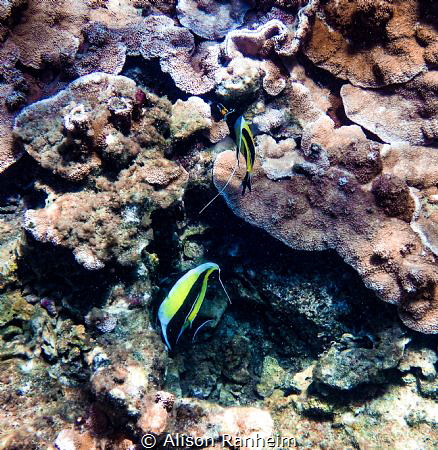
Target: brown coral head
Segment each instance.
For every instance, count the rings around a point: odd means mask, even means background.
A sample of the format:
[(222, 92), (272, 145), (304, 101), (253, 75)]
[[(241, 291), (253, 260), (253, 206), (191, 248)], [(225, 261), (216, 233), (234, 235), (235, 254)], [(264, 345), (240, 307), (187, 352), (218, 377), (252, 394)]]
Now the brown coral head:
[(325, 8), (327, 19), (329, 23), (337, 28), (349, 41), (353, 47), (362, 48), (383, 41), (387, 38), (386, 25), (393, 15), (393, 6), (391, 1), (385, 0), (341, 0), (338, 2), (329, 2)]
[(410, 195), (408, 185), (402, 180), (394, 175), (384, 174), (374, 180), (372, 187), (372, 192), (375, 198), (376, 204), (384, 210), (385, 214), (391, 217), (397, 217), (408, 222), (412, 219), (415, 206), (414, 202)]

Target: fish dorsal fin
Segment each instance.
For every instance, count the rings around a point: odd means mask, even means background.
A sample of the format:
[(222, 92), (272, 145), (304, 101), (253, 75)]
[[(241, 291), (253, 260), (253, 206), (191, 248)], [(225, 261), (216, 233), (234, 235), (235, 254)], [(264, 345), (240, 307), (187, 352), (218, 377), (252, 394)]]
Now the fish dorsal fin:
[(232, 304), (230, 296), (228, 294), (222, 281), (220, 275), (221, 272), (219, 268), (218, 275), (219, 281), (227, 297), (229, 302), (231, 303), (229, 304)]
[(207, 204), (200, 210), (198, 214), (200, 214), (209, 206), (224, 192), (227, 187), (229, 183), (233, 177), (239, 165), (236, 161), (236, 163), (235, 166), (226, 183), (223, 187)]

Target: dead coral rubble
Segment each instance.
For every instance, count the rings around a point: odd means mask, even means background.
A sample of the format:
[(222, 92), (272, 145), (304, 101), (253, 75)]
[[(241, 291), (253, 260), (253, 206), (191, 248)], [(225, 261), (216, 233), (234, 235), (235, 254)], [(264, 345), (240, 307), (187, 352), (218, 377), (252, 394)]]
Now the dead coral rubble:
[[(182, 195), (187, 176), (185, 170), (163, 157), (166, 131), (169, 127), (171, 103), (149, 94), (138, 95), (138, 90), (134, 82), (128, 78), (97, 73), (79, 79), (55, 97), (33, 104), (21, 113), (16, 121), (15, 132), (29, 154), (52, 173), (73, 181), (87, 181), (89, 187), (73, 193), (56, 193), (46, 189), (49, 195), (45, 208), (26, 211), (25, 226), (36, 239), (70, 248), (73, 252), (77, 261), (89, 269), (99, 269), (114, 256), (122, 264), (131, 264), (138, 260), (142, 250), (151, 239), (150, 216), (153, 210), (168, 207)], [(105, 168), (108, 164), (119, 171), (113, 183), (105, 177)]]
[[(419, 200), (414, 197), (425, 195), (424, 185), (415, 184), (420, 193), (414, 193), (406, 166), (412, 165), (412, 160), (401, 152), (393, 152), (391, 167), (381, 160), (385, 153), (383, 145), (368, 139), (358, 125), (337, 127), (327, 115), (320, 99), (324, 90), (298, 80), (291, 83), (283, 96), (289, 99), (284, 105), (303, 128), (300, 148), (290, 150), (290, 155), (284, 159), (284, 174), (289, 177), (272, 182), (272, 161), (266, 160), (268, 141), (258, 139), (260, 159), (256, 162), (251, 195), (241, 196), (239, 186), (243, 173), (243, 164), (224, 192), (227, 203), (236, 214), (250, 223), (261, 227), (293, 248), (305, 250), (318, 250), (333, 248), (361, 274), (367, 286), (375, 290), (382, 299), (398, 304), (401, 317), (408, 326), (426, 333), (438, 333), (438, 285), (435, 256), (423, 230), (427, 229), (429, 236), (436, 220), (433, 215), (418, 219)], [(234, 167), (235, 154), (231, 151), (219, 154), (214, 166), (214, 181), (219, 191), (223, 187)], [(416, 168), (417, 173), (426, 176), (431, 170), (424, 165)], [(272, 141), (272, 156), (277, 152), (277, 144)], [(406, 175), (399, 178), (392, 171)], [(277, 163), (276, 174), (280, 170)]]

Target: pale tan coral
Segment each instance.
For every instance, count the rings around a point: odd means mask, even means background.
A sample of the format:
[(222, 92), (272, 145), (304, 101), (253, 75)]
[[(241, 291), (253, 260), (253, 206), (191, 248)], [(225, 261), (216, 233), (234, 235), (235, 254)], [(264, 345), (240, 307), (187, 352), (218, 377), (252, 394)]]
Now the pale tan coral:
[(217, 76), (216, 94), (222, 98), (226, 102), (234, 102), (253, 97), (256, 95), (260, 87), (261, 75), (260, 62), (246, 57), (239, 56), (234, 58), (227, 66), (220, 69)]
[[(257, 157), (254, 170), (252, 193), (244, 196), (240, 195), (240, 183), (246, 167), (242, 164), (224, 192), (224, 197), (233, 211), (248, 222), (261, 227), (293, 248), (311, 250), (334, 249), (361, 274), (366, 285), (375, 290), (381, 298), (399, 306), (400, 316), (407, 325), (417, 330), (428, 333), (438, 333), (438, 305), (436, 265), (431, 235), (436, 235), (434, 215), (429, 212), (419, 215), (411, 183), (422, 189), (421, 178), (428, 177), (424, 184), (433, 185), (436, 175), (433, 167), (427, 167), (427, 154), (415, 170), (409, 170), (415, 163), (414, 150), (408, 150), (405, 158), (403, 147), (392, 149), (367, 139), (361, 128), (355, 125), (335, 128), (335, 124), (317, 103), (318, 91), (313, 92), (301, 82), (296, 81), (291, 84), (293, 95), (289, 95), (290, 114), (298, 119), (303, 129), (300, 149), (291, 148), (289, 156), (280, 167), (290, 179), (282, 179), (272, 182), (272, 159), (265, 156), (285, 155), (269, 137), (257, 137)], [(235, 165), (235, 153), (230, 151), (219, 154), (214, 165), (214, 181), (218, 190), (222, 189)]]
[[(184, 433), (195, 438), (199, 438), (217, 440), (221, 440), (224, 435), (228, 438), (230, 442), (243, 449), (257, 448), (262, 439), (266, 439), (272, 436), (274, 429), (274, 424), (270, 413), (266, 410), (254, 407), (232, 407), (224, 408), (210, 402), (191, 399), (177, 399), (175, 406), (175, 412), (179, 419), (175, 426), (175, 431)], [(249, 438), (248, 444), (251, 444), (251, 437), (257, 442), (256, 446), (246, 446), (244, 440), (242, 445), (239, 445), (238, 439), (243, 439)]]
[(243, 0), (230, 0), (226, 2), (217, 2), (213, 0), (179, 0), (177, 4), (177, 14), (181, 24), (203, 38), (211, 40), (215, 40), (223, 37), (230, 31), (240, 26), (243, 22), (244, 15), (248, 11), (249, 7), (248, 3)]
[(141, 429), (143, 433), (149, 433), (160, 434), (164, 432), (168, 426), (173, 407), (175, 400), (175, 396), (169, 392), (160, 391), (149, 397), (148, 400), (143, 402), (143, 408), (141, 416), (136, 425)]
[(402, 142), (407, 142), (413, 145), (420, 145), (429, 144), (438, 139), (438, 102), (435, 97), (438, 89), (438, 71), (431, 71), (417, 77), (404, 85), (385, 89), (378, 89), (374, 90), (364, 89), (347, 84), (342, 87), (341, 94), (347, 116), (353, 121), (379, 136), (382, 140), (389, 143)]
[(226, 121), (222, 120), (217, 122), (213, 120), (212, 123), (211, 128), (207, 131), (205, 133), (206, 137), (207, 136), (211, 143), (215, 144), (219, 142), (229, 135), (230, 131)]
[(76, 430), (72, 429), (63, 429), (58, 435), (55, 441), (55, 445), (58, 450), (96, 450), (100, 448), (98, 439), (96, 437), (92, 436), (90, 432), (86, 432), (82, 433)]
[(13, 127), (13, 114), (7, 107), (6, 98), (13, 93), (14, 89), (13, 82), (14, 76), (16, 72), (15, 66), (19, 56), (18, 48), (12, 42), (8, 41), (0, 47), (0, 59), (1, 63), (0, 72), (0, 76), (4, 79), (5, 83), (0, 86), (0, 97), (2, 100), (0, 103), (0, 174), (23, 155), (23, 150), (14, 145), (12, 129)]
[(85, 2), (81, 1), (73, 4), (67, 1), (55, 2), (51, 0), (30, 0), (29, 5), (23, 16), (22, 22), (14, 29), (10, 39), (16, 44), (20, 51), (20, 60), (25, 65), (37, 69), (41, 68), (44, 63), (60, 64), (60, 58), (66, 58), (63, 60), (73, 60), (80, 44), (80, 27), (86, 18), (88, 10)]
[(203, 94), (209, 92), (215, 87), (216, 83), (217, 74), (220, 68), (219, 61), (220, 48), (218, 44), (207, 41), (199, 44), (193, 52), (187, 53), (181, 53), (172, 57), (164, 58), (160, 60), (161, 69), (170, 75), (179, 89), (190, 94), (197, 95)]
[(151, 16), (146, 18), (142, 24), (121, 30), (122, 40), (127, 46), (129, 55), (141, 54), (147, 60), (155, 58), (160, 59), (160, 66), (163, 71), (170, 74), (177, 87), (186, 92), (195, 95), (203, 94), (213, 89), (215, 82), (216, 72), (219, 68), (219, 48), (218, 44), (206, 41), (201, 43), (195, 47), (194, 37), (187, 29), (175, 26), (173, 20), (165, 16)]
[(81, 76), (96, 72), (102, 72), (114, 74), (119, 74), (122, 70), (126, 60), (127, 47), (123, 42), (119, 42), (116, 33), (106, 28), (103, 24), (97, 23), (93, 23), (83, 30), (84, 38), (84, 43), (81, 45), (87, 50), (83, 52), (78, 51), (74, 61), (72, 70), (75, 76)]
[(295, 151), (296, 145), (295, 141), (292, 138), (281, 140), (277, 143), (270, 135), (260, 135), (256, 137), (255, 141), (262, 163), (262, 167), (269, 179), (274, 180), (289, 177), (293, 175), (293, 168), (295, 164), (304, 162), (304, 160), (300, 154)]
[(236, 66), (236, 59), (245, 56), (255, 57), (265, 60), (253, 60), (252, 65), (259, 70), (263, 70), (264, 74), (263, 83), (264, 87), (270, 95), (277, 95), (281, 93), (286, 84), (287, 76), (282, 73), (282, 68), (268, 58), (273, 55), (286, 56), (291, 56), (294, 51), (291, 47), (292, 39), (292, 34), (286, 26), (278, 20), (272, 20), (267, 23), (254, 30), (238, 30), (228, 33), (223, 45), (225, 55)]
[(266, 74), (263, 78), (263, 88), (269, 95), (276, 96), (282, 92), (286, 86), (287, 81), (287, 77), (282, 74), (280, 68), (271, 61), (270, 60), (266, 60), (261, 62), (260, 69)]
[(383, 164), (383, 172), (391, 173), (406, 181), (408, 185), (420, 189), (430, 188), (438, 184), (438, 153), (435, 148), (429, 147), (422, 147), (412, 146), (406, 143), (399, 143), (390, 145), (384, 145), (381, 153)]
[(175, 139), (184, 139), (197, 132), (211, 128), (212, 124), (210, 106), (199, 97), (190, 97), (187, 101), (178, 100), (172, 107), (172, 115), (170, 129), (172, 134)]
[(175, 26), (173, 20), (165, 16), (148, 16), (141, 25), (141, 39), (139, 45), (141, 55), (146, 59), (157, 58), (165, 58), (192, 51), (194, 47), (194, 39), (192, 34), (187, 30), (183, 28)]
[(312, 62), (340, 78), (348, 80), (355, 85), (365, 87), (378, 87), (390, 84), (406, 82), (427, 69), (425, 58), (433, 57), (429, 50), (436, 44), (437, 39), (435, 34), (432, 42), (426, 40), (421, 45), (416, 35), (420, 19), (418, 13), (418, 0), (405, 0), (398, 2), (396, 6), (387, 1), (372, 2), (361, 0), (351, 2), (344, 1), (336, 2), (329, 2), (325, 7), (326, 18), (317, 17), (305, 52)]
[[(23, 153), (22, 149), (14, 147), (13, 135), (12, 131), (13, 123), (13, 115), (8, 111), (4, 102), (2, 101), (0, 105), (0, 173), (2, 172), (19, 159)], [(10, 85), (2, 85), (0, 88), (0, 97), (5, 98), (11, 93), (13, 89)]]

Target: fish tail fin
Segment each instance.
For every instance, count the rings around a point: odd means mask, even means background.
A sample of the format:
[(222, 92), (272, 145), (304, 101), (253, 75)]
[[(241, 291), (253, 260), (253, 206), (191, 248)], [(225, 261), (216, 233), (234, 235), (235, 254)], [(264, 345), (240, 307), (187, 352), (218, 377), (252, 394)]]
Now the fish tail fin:
[(220, 268), (218, 273), (219, 281), (228, 299), (230, 303), (231, 304), (232, 304), (231, 299), (227, 292), (223, 283), (220, 276)]
[(201, 209), (198, 214), (200, 214), (211, 204), (222, 194), (228, 185), (235, 173), (238, 167), (238, 166), (237, 162), (232, 172), (223, 188)]
[(170, 344), (168, 340), (167, 334), (167, 330), (166, 328), (162, 326), (162, 331), (163, 337), (167, 347), (168, 347), (169, 350), (171, 350), (171, 348)]
[(250, 172), (246, 172), (245, 178), (244, 179), (242, 183), (242, 196), (245, 194), (246, 190), (247, 187), (250, 193), (251, 191), (251, 176)]

